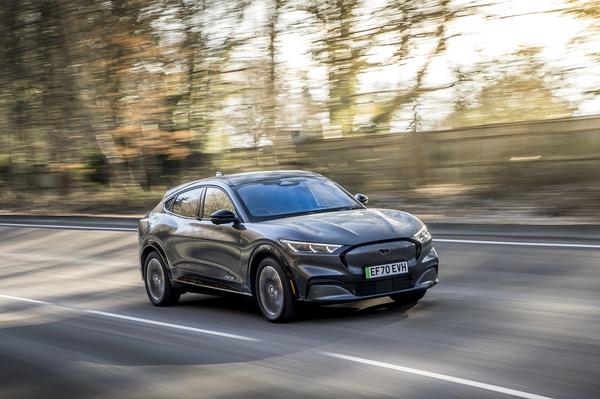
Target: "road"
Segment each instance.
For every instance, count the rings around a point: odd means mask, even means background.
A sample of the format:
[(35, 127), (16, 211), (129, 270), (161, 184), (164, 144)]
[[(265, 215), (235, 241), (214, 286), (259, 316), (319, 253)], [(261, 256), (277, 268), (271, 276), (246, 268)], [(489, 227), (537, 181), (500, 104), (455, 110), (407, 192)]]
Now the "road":
[(435, 398), (600, 398), (600, 228), (569, 226), (544, 227), (524, 226), (431, 225), (441, 260), (441, 281), (419, 304), (397, 305), (385, 299), (319, 308), (302, 308), (299, 322), (280, 325), (267, 323), (249, 298), (186, 295), (175, 308), (155, 308), (148, 303), (137, 268), (137, 237), (131, 221), (72, 218), (0, 218), (0, 398), (92, 397), (97, 398), (282, 398), (344, 397)]

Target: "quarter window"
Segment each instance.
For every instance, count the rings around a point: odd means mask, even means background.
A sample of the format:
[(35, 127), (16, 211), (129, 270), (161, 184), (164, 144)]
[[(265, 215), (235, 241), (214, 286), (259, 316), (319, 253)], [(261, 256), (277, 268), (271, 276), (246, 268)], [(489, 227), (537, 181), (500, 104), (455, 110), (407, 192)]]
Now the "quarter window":
[(218, 210), (228, 210), (235, 213), (235, 208), (227, 195), (223, 190), (217, 188), (207, 187), (204, 202), (204, 208), (202, 216), (204, 218), (210, 218), (211, 214)]
[(164, 206), (166, 210), (172, 211), (173, 204), (175, 200), (173, 197), (166, 202)]
[(186, 191), (178, 195), (175, 199), (172, 205), (172, 212), (182, 216), (189, 217), (197, 217), (201, 195), (202, 189), (198, 188), (193, 190)]

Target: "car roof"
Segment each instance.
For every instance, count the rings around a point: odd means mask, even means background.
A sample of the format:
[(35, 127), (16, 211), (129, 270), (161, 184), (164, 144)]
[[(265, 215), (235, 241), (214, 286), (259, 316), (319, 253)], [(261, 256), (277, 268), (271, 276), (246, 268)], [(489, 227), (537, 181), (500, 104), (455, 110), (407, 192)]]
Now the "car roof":
[(197, 184), (223, 183), (229, 186), (235, 186), (243, 184), (267, 180), (286, 178), (303, 177), (320, 177), (321, 175), (313, 172), (297, 170), (278, 170), (274, 171), (260, 171), (231, 174), (224, 174), (213, 177), (201, 179), (185, 183), (168, 190), (163, 197), (165, 198), (182, 189), (193, 186)]
[(277, 179), (299, 177), (315, 177), (320, 176), (319, 174), (307, 171), (291, 170), (280, 170), (276, 171), (269, 171), (249, 172), (226, 175), (222, 175), (215, 178), (231, 186), (261, 181)]

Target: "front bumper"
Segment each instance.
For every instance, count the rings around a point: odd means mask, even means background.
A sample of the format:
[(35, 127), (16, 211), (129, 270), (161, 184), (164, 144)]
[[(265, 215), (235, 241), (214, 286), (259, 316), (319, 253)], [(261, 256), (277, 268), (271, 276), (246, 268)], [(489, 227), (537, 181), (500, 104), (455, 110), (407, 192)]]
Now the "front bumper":
[[(295, 280), (298, 287), (298, 299), (302, 301), (326, 303), (332, 303), (356, 301), (392, 295), (398, 293), (413, 291), (426, 290), (438, 284), (438, 270), (439, 262), (437, 254), (431, 241), (422, 246), (418, 246), (412, 256), (403, 257), (411, 253), (405, 243), (385, 243), (383, 247), (392, 247), (394, 251), (398, 251), (399, 257), (388, 261), (407, 261), (409, 273), (372, 279), (366, 279), (364, 272), (364, 266), (372, 266), (380, 257), (369, 252), (354, 251), (354, 258), (346, 255), (338, 256), (327, 255), (315, 256), (299, 256), (294, 259), (290, 259)], [(367, 244), (359, 249), (371, 247), (379, 248), (383, 244)]]
[(387, 296), (394, 294), (413, 291), (426, 290), (436, 285), (439, 281), (438, 276), (437, 265), (426, 269), (413, 284), (411, 276), (391, 277), (378, 279), (371, 281), (361, 281), (353, 283), (348, 283), (340, 281), (321, 282), (315, 281), (310, 284), (308, 294), (304, 300), (311, 302), (324, 302), (331, 303), (356, 301)]

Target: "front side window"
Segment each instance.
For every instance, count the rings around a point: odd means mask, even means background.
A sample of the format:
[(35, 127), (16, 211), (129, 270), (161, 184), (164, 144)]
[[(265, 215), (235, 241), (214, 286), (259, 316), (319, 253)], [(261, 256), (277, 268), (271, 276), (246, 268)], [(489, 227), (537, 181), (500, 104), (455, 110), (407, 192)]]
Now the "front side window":
[(235, 213), (235, 208), (226, 193), (221, 189), (212, 187), (208, 187), (206, 191), (204, 202), (204, 207), (202, 215), (202, 218), (210, 218), (211, 214), (219, 210), (228, 210)]
[(312, 178), (298, 177), (271, 180), (253, 183), (244, 184), (236, 188), (237, 193), (245, 209), (254, 220), (265, 220), (288, 216), (348, 209), (357, 209), (363, 207), (356, 200), (344, 191), (336, 184), (325, 178)]
[(198, 189), (189, 190), (184, 192), (177, 195), (172, 205), (171, 211), (176, 214), (182, 216), (196, 218), (198, 213), (202, 189), (198, 187)]

